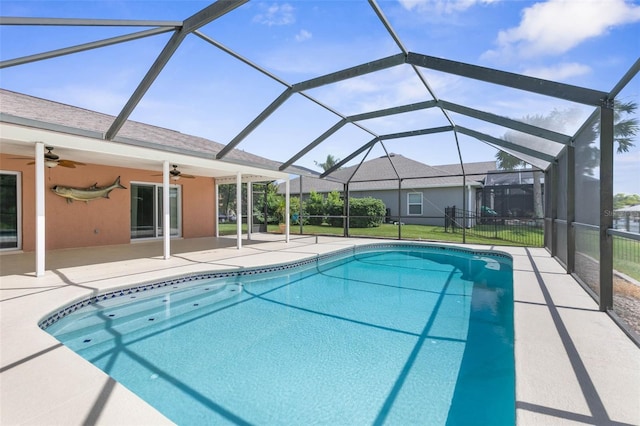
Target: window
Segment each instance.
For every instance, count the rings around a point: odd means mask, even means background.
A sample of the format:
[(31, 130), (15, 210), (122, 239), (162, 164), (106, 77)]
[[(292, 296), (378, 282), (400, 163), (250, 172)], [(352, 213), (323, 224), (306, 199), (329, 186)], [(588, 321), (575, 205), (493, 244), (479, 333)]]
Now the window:
[(0, 250), (21, 249), (21, 225), (20, 174), (16, 172), (6, 172), (2, 171), (0, 174)]
[(407, 197), (408, 203), (408, 215), (422, 215), (422, 211), (423, 195), (422, 193), (408, 193)]
[[(163, 185), (153, 184), (131, 183), (131, 239), (152, 238), (163, 237)], [(169, 190), (170, 206), (170, 236), (180, 236), (181, 232), (180, 187), (177, 185), (171, 185)]]

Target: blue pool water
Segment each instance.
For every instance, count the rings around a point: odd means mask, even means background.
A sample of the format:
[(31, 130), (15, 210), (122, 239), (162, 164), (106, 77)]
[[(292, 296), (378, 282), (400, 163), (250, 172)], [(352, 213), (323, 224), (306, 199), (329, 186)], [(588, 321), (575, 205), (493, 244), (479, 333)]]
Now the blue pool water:
[(395, 248), (366, 248), (282, 271), (197, 281), (94, 302), (49, 325), (45, 330), (148, 402), (177, 424), (343, 425), (396, 424), (460, 425), (471, 424), (511, 425), (515, 423), (515, 385), (513, 341), (512, 261), (505, 256), (415, 245)]

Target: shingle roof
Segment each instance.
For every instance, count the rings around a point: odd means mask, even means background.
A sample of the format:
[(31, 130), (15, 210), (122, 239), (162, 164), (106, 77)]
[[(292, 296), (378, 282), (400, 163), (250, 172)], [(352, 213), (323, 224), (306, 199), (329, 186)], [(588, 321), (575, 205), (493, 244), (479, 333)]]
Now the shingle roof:
[[(342, 182), (350, 181), (350, 190), (357, 191), (396, 189), (398, 176), (404, 180), (406, 186), (412, 187), (459, 186), (462, 182), (461, 174), (462, 170), (459, 164), (430, 166), (397, 154), (390, 154), (389, 158), (385, 156), (367, 161), (360, 166), (353, 166), (335, 171), (328, 180), (309, 177), (313, 172), (303, 168), (291, 167), (287, 171), (304, 175), (303, 188), (305, 194), (312, 189), (318, 192), (328, 192), (343, 189)], [(0, 111), (4, 117), (10, 116), (61, 127), (70, 131), (83, 131), (103, 136), (116, 118), (113, 116), (61, 103), (6, 90), (0, 88)], [(116, 139), (124, 143), (136, 141), (188, 152), (204, 154), (212, 157), (222, 149), (225, 145), (214, 141), (168, 129), (139, 122), (129, 120), (124, 123)], [(224, 160), (271, 170), (277, 170), (281, 163), (234, 148)], [(494, 162), (465, 163), (465, 174), (484, 174), (496, 167)], [(294, 178), (291, 182), (291, 193), (299, 193), (299, 180)], [(481, 180), (481, 176), (468, 176), (467, 185)]]
[[(64, 127), (71, 131), (75, 129), (104, 135), (116, 118), (110, 115), (2, 89), (0, 89), (0, 112), (6, 115)], [(124, 143), (135, 141), (196, 153), (204, 154), (212, 157), (223, 148), (223, 144), (200, 137), (186, 134), (176, 131), (139, 122), (128, 120), (123, 125), (117, 136), (117, 140)], [(276, 171), (281, 163), (240, 150), (235, 149), (228, 154), (224, 161), (254, 166)]]
[[(430, 166), (397, 154), (390, 154), (389, 159), (385, 156), (367, 161), (358, 166), (353, 166), (337, 170), (330, 175), (331, 180), (303, 177), (302, 182), (303, 193), (307, 193), (313, 190), (320, 193), (326, 193), (334, 190), (343, 191), (343, 183), (349, 181), (349, 191), (394, 190), (398, 188), (398, 176), (403, 180), (403, 188), (453, 187), (463, 185), (461, 164), (453, 164)], [(466, 184), (477, 186), (489, 171), (494, 170), (496, 165), (494, 161), (465, 163), (464, 170), (467, 175)], [(292, 194), (300, 194), (300, 180), (297, 178), (290, 181), (290, 190)], [(280, 185), (279, 192), (284, 192), (284, 185)]]

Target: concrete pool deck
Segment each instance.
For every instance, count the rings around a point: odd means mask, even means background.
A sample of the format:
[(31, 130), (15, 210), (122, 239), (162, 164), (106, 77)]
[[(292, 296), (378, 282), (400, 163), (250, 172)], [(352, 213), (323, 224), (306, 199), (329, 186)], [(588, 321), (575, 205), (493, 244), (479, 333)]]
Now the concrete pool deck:
[[(58, 250), (47, 253), (46, 276), (36, 278), (33, 273), (35, 262), (33, 253), (2, 253), (0, 259), (0, 425), (60, 425), (93, 424), (116, 425), (158, 425), (172, 423), (127, 389), (67, 348), (38, 327), (38, 322), (50, 313), (71, 302), (112, 288), (188, 273), (256, 266), (293, 261), (351, 246), (372, 243), (378, 240), (328, 237), (294, 237), (286, 244), (281, 235), (255, 234), (251, 242), (244, 240), (242, 250), (235, 249), (235, 238), (209, 238), (172, 241), (172, 258), (162, 260), (162, 242), (157, 241), (87, 249)], [(640, 350), (596, 304), (543, 248), (494, 247), (513, 256), (514, 268), (516, 391), (517, 423), (521, 425), (591, 424), (596, 425), (640, 425)], [(483, 249), (487, 246), (465, 246)]]

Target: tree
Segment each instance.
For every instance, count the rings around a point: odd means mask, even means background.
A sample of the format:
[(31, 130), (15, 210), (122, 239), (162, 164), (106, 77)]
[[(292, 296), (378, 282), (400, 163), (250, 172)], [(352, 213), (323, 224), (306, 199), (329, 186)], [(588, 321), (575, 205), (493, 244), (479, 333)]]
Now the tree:
[(640, 194), (629, 194), (619, 193), (614, 195), (614, 209), (619, 209), (624, 207), (633, 206), (640, 204)]
[[(286, 213), (286, 198), (281, 195), (276, 195), (274, 199), (276, 203), (275, 206), (275, 217), (280, 225), (286, 222), (287, 211)], [(299, 224), (301, 220), (299, 216), (300, 206), (300, 199), (297, 197), (289, 197), (289, 210), (288, 215), (291, 220), (291, 224)]]
[[(637, 104), (631, 101), (629, 102), (615, 102), (614, 107), (614, 144), (617, 144), (616, 153), (621, 154), (629, 151), (630, 148), (634, 146), (634, 140), (640, 129), (640, 124), (638, 118), (634, 116), (637, 109)], [(576, 149), (576, 163), (581, 169), (581, 173), (586, 176), (592, 176), (595, 169), (599, 164), (600, 151), (595, 143), (599, 137), (600, 131), (600, 122), (598, 119), (585, 134), (580, 139), (592, 142), (591, 144), (581, 143), (577, 144)]]
[(316, 191), (312, 190), (306, 203), (306, 213), (310, 216), (312, 216), (308, 218), (308, 223), (312, 225), (321, 225), (323, 222), (326, 208), (324, 196)]
[(344, 212), (344, 202), (339, 192), (337, 191), (332, 191), (327, 194), (326, 200), (325, 202), (327, 215), (329, 216), (327, 220), (330, 225), (335, 227), (339, 226), (343, 226), (343, 221), (342, 216)]
[(277, 193), (278, 185), (274, 182), (270, 182), (265, 186), (266, 197), (267, 223), (278, 223), (282, 218), (280, 214), (284, 212), (284, 208), (280, 208), (284, 201), (284, 196)]
[[(616, 153), (621, 153), (628, 152), (629, 149), (634, 146), (633, 140), (634, 140), (640, 129), (640, 125), (638, 119), (635, 115), (637, 108), (637, 103), (630, 101), (625, 103), (621, 102), (616, 102), (614, 106), (614, 142), (618, 144)], [(595, 131), (599, 134), (599, 122), (597, 122)]]
[(340, 162), (340, 158), (335, 158), (333, 155), (329, 154), (326, 159), (324, 163), (320, 163), (316, 161), (313, 162), (317, 165), (316, 166), (320, 167), (325, 171), (329, 170), (330, 169)]
[[(533, 116), (527, 116), (522, 119), (523, 122), (540, 127), (552, 128), (565, 127), (567, 123), (574, 114), (574, 110), (570, 110), (563, 112), (554, 109), (548, 116), (537, 115)], [(542, 218), (544, 214), (543, 210), (542, 199), (541, 171), (536, 168), (533, 172), (533, 186), (534, 218)], [(495, 155), (498, 163), (498, 168), (506, 170), (513, 170), (526, 167), (527, 163), (503, 151), (500, 151)], [(539, 138), (531, 135), (508, 131), (503, 137), (505, 140), (525, 146), (535, 146)]]
[[(225, 215), (226, 219), (231, 220), (231, 216), (243, 214), (241, 212), (237, 212), (237, 202), (236, 183), (232, 184), (220, 184), (218, 189), (219, 199), (219, 214)], [(242, 186), (242, 199), (246, 199), (246, 193), (247, 189), (245, 183)], [(243, 206), (243, 209), (246, 213), (246, 206)]]
[[(617, 153), (627, 152), (634, 144), (634, 138), (640, 129), (639, 121), (634, 115), (638, 105), (633, 102), (616, 102), (614, 106), (614, 143), (617, 143)], [(537, 115), (524, 117), (522, 121), (539, 127), (550, 128), (563, 132), (576, 113), (574, 109), (560, 110), (554, 109), (548, 116)], [(582, 166), (582, 173), (586, 175), (592, 175), (594, 168), (598, 166), (599, 150), (594, 144), (579, 144), (576, 153), (576, 157), (581, 159), (578, 163)], [(499, 151), (496, 155), (499, 169), (512, 170), (528, 165), (523, 161), (518, 159), (503, 151)], [(542, 217), (542, 196), (539, 171), (534, 171), (534, 212), (536, 217)], [(530, 135), (525, 135), (511, 131), (504, 134), (504, 139), (525, 146), (532, 146), (540, 138)], [(598, 120), (583, 137), (587, 141), (595, 141), (599, 135), (600, 125)]]

